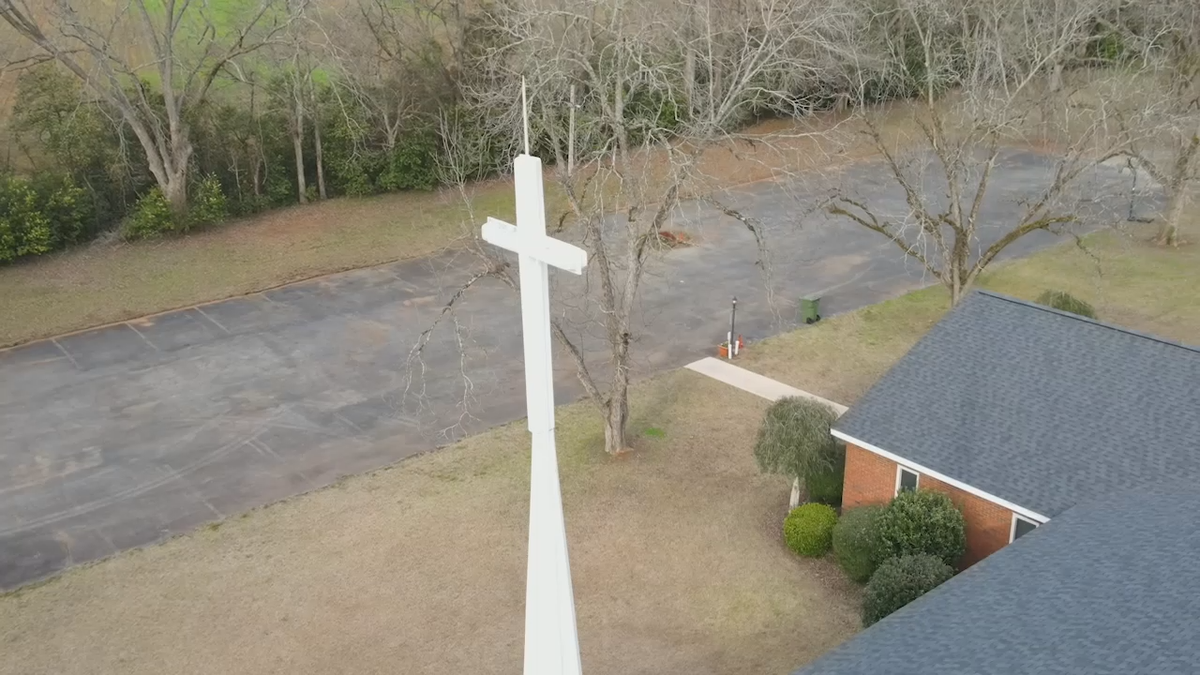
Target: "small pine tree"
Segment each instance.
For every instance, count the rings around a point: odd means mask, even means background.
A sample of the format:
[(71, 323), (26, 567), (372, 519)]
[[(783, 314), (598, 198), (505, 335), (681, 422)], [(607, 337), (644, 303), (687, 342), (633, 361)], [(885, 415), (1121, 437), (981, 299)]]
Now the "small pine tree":
[(1052, 308), (1095, 320), (1097, 316), (1094, 307), (1088, 303), (1062, 291), (1047, 290), (1038, 297), (1037, 303)]
[(829, 433), (837, 414), (825, 404), (805, 398), (785, 397), (774, 403), (767, 411), (760, 427), (754, 449), (754, 456), (761, 471), (792, 477), (794, 482), (790, 507), (795, 508), (800, 500), (800, 494), (811, 476), (836, 472), (844, 462), (844, 449)]
[(154, 187), (140, 198), (123, 224), (122, 229), (122, 234), (125, 239), (133, 240), (154, 238), (176, 231), (175, 221), (168, 202), (159, 188)]
[(188, 229), (195, 228), (201, 228), (216, 224), (228, 217), (228, 204), (219, 179), (214, 175), (210, 174), (202, 178), (193, 189), (186, 224)]

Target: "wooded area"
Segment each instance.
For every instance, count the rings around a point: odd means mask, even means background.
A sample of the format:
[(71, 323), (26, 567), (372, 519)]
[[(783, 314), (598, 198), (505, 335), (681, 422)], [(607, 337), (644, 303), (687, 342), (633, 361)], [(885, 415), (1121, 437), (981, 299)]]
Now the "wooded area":
[[(67, 0), (0, 0), (9, 70), (18, 73), (0, 203), (0, 261), (45, 253), (119, 227), (129, 238), (179, 232), (272, 207), (329, 197), (437, 187), (506, 171), (518, 132), (518, 77), (529, 80), (536, 152), (563, 169), (573, 216), (586, 227), (595, 212), (654, 202), (661, 216), (683, 189), (697, 196), (695, 157), (712, 144), (732, 141), (749, 122), (774, 117), (803, 120), (815, 111), (849, 108), (869, 123), (875, 106), (890, 99), (916, 99), (930, 107), (920, 138), (943, 168), (952, 195), (965, 206), (945, 220), (915, 204), (921, 227), (902, 236), (841, 201), (839, 207), (891, 236), (911, 255), (923, 231), (939, 250), (923, 261), (953, 284), (969, 284), (975, 273), (955, 252), (971, 235), (971, 203), (1003, 143), (1029, 138), (1035, 116), (1043, 138), (1054, 136), (1065, 156), (1060, 186), (1100, 154), (1130, 153), (1163, 185), (1171, 200), (1162, 239), (1172, 243), (1197, 169), (1200, 81), (1200, 10), (1185, 0), (1057, 0), (1050, 2), (915, 0), (710, 0), (648, 5), (610, 0), (502, 0), (354, 0), (319, 4), (301, 0), (261, 0), (255, 4), (207, 0), (138, 0), (118, 5), (116, 12), (77, 9)], [(1143, 94), (1126, 107), (1079, 104), (1071, 74), (1083, 70), (1123, 76)], [(1057, 216), (1033, 208), (1013, 231), (1052, 227)], [(594, 186), (618, 175), (622, 187), (615, 199), (596, 200)], [(669, 169), (637, 162), (650, 149), (667, 153)], [(897, 180), (909, 184), (899, 159), (876, 137), (881, 155), (895, 164)], [(933, 105), (949, 93), (956, 97), (951, 107)]]

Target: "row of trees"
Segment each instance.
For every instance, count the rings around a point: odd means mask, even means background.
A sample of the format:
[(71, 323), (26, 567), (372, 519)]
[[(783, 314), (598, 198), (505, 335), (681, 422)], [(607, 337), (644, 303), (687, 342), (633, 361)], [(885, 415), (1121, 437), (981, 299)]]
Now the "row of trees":
[[(26, 174), (54, 174), (68, 179), (87, 193), (86, 233), (95, 233), (112, 226), (131, 213), (140, 198), (166, 199), (176, 225), (195, 221), (187, 215), (194, 192), (207, 177), (218, 180), (234, 215), (336, 195), (362, 195), (391, 190), (427, 189), (436, 185), (439, 146), (436, 113), (452, 101), (431, 82), (446, 79), (436, 55), (387, 54), (416, 21), (397, 24), (397, 16), (416, 17), (417, 11), (396, 9), (381, 0), (375, 12), (367, 4), (326, 12), (304, 1), (266, 0), (256, 3), (141, 0), (124, 4), (116, 14), (89, 14), (67, 2), (4, 0), (0, 2), (9, 68), (21, 70), (9, 127), (19, 155), (8, 159)], [(420, 35), (408, 45), (421, 53)], [(21, 188), (38, 188), (38, 181), (25, 181)]]
[[(1161, 238), (1173, 242), (1199, 167), (1200, 12), (1190, 0), (699, 0), (652, 4), (609, 0), (410, 0), (354, 0), (319, 5), (302, 0), (262, 0), (246, 3), (193, 0), (132, 0), (114, 15), (86, 15), (66, 0), (0, 0), (0, 16), (27, 49), (12, 58), (18, 66), (50, 61), (24, 78), (18, 117), (33, 139), (30, 157), (50, 162), (103, 201), (114, 219), (150, 192), (166, 202), (175, 222), (187, 222), (192, 188), (215, 176), (234, 213), (331, 195), (462, 183), (506, 168), (523, 127), (520, 80), (527, 81), (534, 152), (553, 162), (551, 176), (570, 208), (559, 228), (590, 250), (588, 292), (573, 316), (555, 319), (554, 334), (574, 359), (583, 387), (605, 416), (609, 452), (627, 448), (628, 386), (639, 293), (662, 229), (685, 198), (706, 202), (748, 227), (758, 237), (764, 271), (771, 272), (767, 226), (730, 204), (704, 158), (717, 148), (775, 147), (770, 170), (791, 183), (809, 180), (792, 147), (805, 137), (873, 148), (907, 198), (905, 214), (885, 213), (861, 195), (834, 190), (825, 210), (881, 234), (945, 285), (956, 303), (1000, 253), (1029, 232), (1068, 230), (1080, 216), (1079, 181), (1101, 161), (1124, 154), (1158, 178), (1171, 203)], [(982, 209), (1004, 151), (1013, 146), (1040, 147), (1054, 162), (1044, 181), (985, 237)], [(517, 286), (507, 264), (480, 247), (482, 278)], [(744, 136), (745, 125), (765, 117), (785, 117), (797, 123), (773, 134)], [(854, 112), (843, 125), (811, 125), (813, 111), (844, 108)], [(891, 101), (904, 98), (918, 112), (897, 123)]]
[[(515, 75), (525, 75), (532, 86), (540, 148), (564, 165), (617, 149), (627, 158), (636, 146), (686, 138), (672, 159), (685, 166), (710, 142), (724, 141), (747, 121), (763, 115), (797, 116), (837, 101), (864, 103), (914, 95), (930, 107), (919, 130), (944, 168), (951, 198), (949, 210), (918, 203), (903, 235), (843, 199), (836, 207), (891, 236), (909, 253), (917, 235), (952, 254), (955, 244), (938, 238), (936, 223), (971, 238), (973, 181), (984, 182), (997, 148), (1043, 124), (1042, 135), (1062, 139), (1057, 126), (1073, 125), (1061, 182), (1076, 176), (1080, 155), (1117, 140), (1111, 132), (1097, 140), (1079, 128), (1123, 129), (1122, 150), (1132, 152), (1173, 197), (1195, 180), (1200, 94), (1200, 10), (1186, 0), (1062, 0), (1012, 3), (933, 0), (843, 0), (830, 6), (795, 0), (672, 3), (670, 7), (612, 2), (551, 3), (521, 0), (469, 5), (459, 0), (355, 0), (324, 7), (297, 0), (240, 3), (194, 0), (134, 0), (115, 14), (82, 12), (65, 0), (0, 0), (0, 17), (25, 43), (10, 56), (10, 68), (53, 61), (57, 71), (25, 89), (25, 108), (73, 105), (85, 118), (56, 131), (91, 140), (120, 135), (126, 162), (157, 186), (176, 212), (184, 212), (195, 174), (217, 173), (230, 193), (266, 197), (271, 176), (295, 183), (295, 201), (326, 194), (326, 160), (341, 164), (341, 191), (350, 194), (431, 184), (447, 111), (452, 122), (505, 147), (515, 136)], [(1142, 106), (1060, 114), (1041, 89), (1062, 92), (1072, 70), (1117, 64), (1152, 76), (1139, 81)], [(969, 284), (977, 268), (929, 264), (952, 285)], [(473, 174), (492, 172), (508, 158), (498, 149), (475, 157)], [(1034, 203), (1015, 231), (1056, 225)], [(1186, 200), (1172, 199), (1165, 238), (1173, 240)], [(96, 161), (45, 147), (56, 162)], [(896, 154), (874, 125), (869, 127), (882, 155)], [(915, 189), (909, 166), (895, 166), (896, 180)], [(954, 106), (935, 105), (948, 90), (960, 94)], [(579, 110), (574, 130), (565, 129), (570, 105)], [(416, 162), (425, 174), (410, 178), (404, 165)], [(43, 142), (52, 131), (25, 124)], [(286, 146), (294, 168), (278, 161)], [(325, 157), (331, 136), (338, 150)]]

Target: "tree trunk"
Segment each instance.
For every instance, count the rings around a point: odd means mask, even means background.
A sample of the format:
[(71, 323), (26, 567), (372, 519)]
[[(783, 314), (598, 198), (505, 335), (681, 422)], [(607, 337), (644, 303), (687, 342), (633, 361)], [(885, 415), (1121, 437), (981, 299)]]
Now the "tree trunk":
[(956, 307), (969, 293), (973, 285), (973, 280), (969, 279), (965, 279), (966, 275), (958, 275), (955, 279), (951, 287), (951, 308)]
[(955, 307), (965, 296), (969, 290), (971, 278), (969, 271), (971, 267), (970, 258), (971, 254), (966, 235), (961, 233), (956, 233), (953, 248), (950, 252), (949, 287), (951, 298), (951, 307)]
[(1197, 128), (1190, 138), (1186, 140), (1178, 151), (1169, 185), (1164, 187), (1169, 188), (1170, 198), (1168, 209), (1158, 240), (1161, 244), (1176, 246), (1179, 242), (1179, 226), (1187, 205), (1189, 195), (1188, 191), (1191, 173), (1191, 166), (1195, 157), (1200, 150), (1200, 128)]
[(235, 181), (235, 185), (238, 201), (244, 201), (244, 192), (242, 182), (242, 173), (240, 169), (240, 158), (236, 150), (230, 148), (230, 169), (233, 175)]
[(253, 193), (256, 198), (262, 196), (262, 171), (263, 163), (256, 149), (253, 155), (252, 153), (251, 162), (252, 184)]
[(389, 154), (394, 151), (397, 140), (399, 128), (399, 124), (388, 124), (385, 116), (385, 136), (384, 140), (385, 148)]
[(318, 187), (318, 195), (321, 200), (327, 199), (326, 185), (323, 164), (323, 148), (320, 130), (320, 122), (314, 116), (313, 125), (315, 158)]
[[(170, 205), (173, 214), (180, 218), (186, 214), (187, 206), (187, 174), (192, 148), (187, 138), (178, 136), (168, 139), (174, 154), (167, 154), (157, 142), (149, 129), (133, 113), (123, 115), (144, 149), (148, 167), (157, 185)], [(178, 129), (180, 134), (185, 133), (184, 129)]]
[(708, 109), (709, 121), (717, 119), (717, 101), (720, 96), (721, 88), (723, 85), (723, 70), (720, 63), (714, 63), (709, 66), (710, 70), (709, 75)]
[(697, 107), (696, 96), (696, 51), (693, 47), (692, 41), (695, 33), (693, 10), (689, 10), (685, 36), (687, 43), (684, 47), (684, 94), (687, 102), (686, 111), (689, 120), (694, 118)]
[(802, 494), (802, 484), (800, 479), (798, 476), (794, 478), (789, 503), (789, 511), (798, 507), (800, 503)]
[(166, 182), (161, 187), (163, 194), (167, 201), (174, 216), (181, 219), (186, 215), (188, 202), (187, 187), (187, 172), (186, 166), (182, 169), (168, 174)]
[(570, 84), (569, 105), (568, 149), (567, 166), (567, 177), (572, 176), (574, 172), (575, 158), (576, 118), (576, 88), (574, 84)]
[(950, 293), (951, 308), (956, 307), (961, 299), (962, 292), (961, 287), (961, 281), (958, 269), (955, 263), (951, 268), (946, 284)]
[(615, 386), (607, 406), (605, 424), (605, 450), (610, 455), (616, 455), (628, 449), (627, 436), (627, 427), (629, 418), (628, 401), (628, 386)]
[(1177, 246), (1179, 242), (1179, 223), (1183, 216), (1187, 201), (1187, 196), (1186, 186), (1180, 186), (1172, 192), (1167, 212), (1157, 240), (1160, 244), (1171, 246)]
[(293, 129), (293, 140), (297, 180), (298, 197), (301, 204), (307, 204), (304, 155), (303, 157), (303, 108), (301, 102), (297, 96), (295, 111), (295, 117)]
[(1051, 92), (1057, 92), (1061, 90), (1063, 86), (1062, 79), (1063, 66), (1061, 62), (1055, 61), (1052, 67), (1049, 87)]
[(624, 117), (625, 105), (625, 97), (623, 79), (618, 75), (616, 84), (614, 88), (614, 105), (613, 103), (615, 130), (622, 164), (628, 161), (628, 135), (626, 130)]

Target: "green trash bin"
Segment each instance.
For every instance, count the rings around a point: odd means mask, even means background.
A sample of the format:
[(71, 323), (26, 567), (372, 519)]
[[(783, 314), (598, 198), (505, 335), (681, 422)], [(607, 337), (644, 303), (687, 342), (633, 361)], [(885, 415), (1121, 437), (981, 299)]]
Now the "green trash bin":
[(800, 306), (800, 319), (806, 324), (812, 324), (818, 322), (821, 317), (819, 311), (820, 298), (815, 296), (807, 296), (801, 299)]

